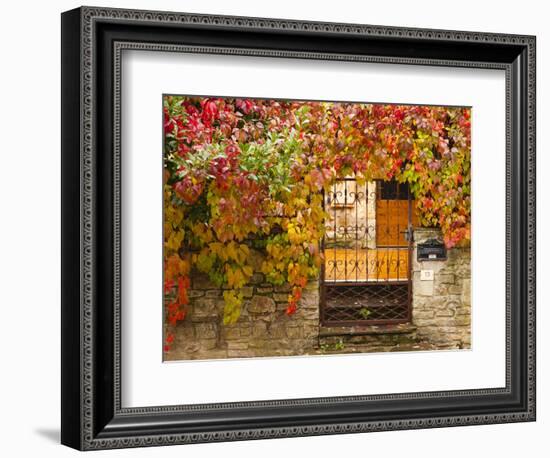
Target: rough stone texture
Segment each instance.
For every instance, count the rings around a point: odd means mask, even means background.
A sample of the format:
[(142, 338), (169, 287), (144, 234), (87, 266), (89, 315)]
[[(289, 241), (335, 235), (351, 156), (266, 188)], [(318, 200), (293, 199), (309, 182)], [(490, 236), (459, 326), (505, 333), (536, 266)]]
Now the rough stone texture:
[[(412, 312), (413, 323), (416, 327), (417, 338), (434, 346), (439, 349), (460, 349), (471, 348), (471, 264), (470, 247), (454, 248), (447, 251), (447, 260), (441, 261), (417, 261), (417, 245), (431, 238), (441, 239), (441, 232), (436, 229), (416, 228), (414, 234), (413, 273), (412, 271), (413, 308)], [(430, 270), (434, 272), (433, 280), (421, 280), (421, 270)]]
[[(165, 360), (204, 359), (297, 355), (315, 353), (319, 346), (319, 281), (311, 281), (305, 288), (297, 311), (291, 316), (286, 315), (287, 301), (290, 289), (289, 285), (275, 286), (265, 282), (265, 276), (259, 272), (255, 272), (249, 285), (242, 289), (244, 300), (241, 310), (241, 315), (236, 324), (223, 325), (223, 314), (224, 302), (221, 289), (212, 284), (204, 274), (192, 274), (191, 288), (188, 292), (190, 301), (188, 316), (176, 326), (175, 339), (171, 350), (165, 354)], [(251, 263), (257, 270), (261, 265), (261, 255), (251, 249)]]

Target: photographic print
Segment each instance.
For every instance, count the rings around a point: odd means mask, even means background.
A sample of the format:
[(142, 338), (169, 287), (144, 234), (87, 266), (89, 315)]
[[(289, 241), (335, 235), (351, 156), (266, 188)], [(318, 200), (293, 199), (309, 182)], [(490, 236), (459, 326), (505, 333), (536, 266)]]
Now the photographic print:
[(163, 354), (166, 361), (404, 351), (469, 350), (471, 344), (470, 249), (471, 107), (261, 99), (176, 95), (163, 95), (163, 304), (164, 321)]

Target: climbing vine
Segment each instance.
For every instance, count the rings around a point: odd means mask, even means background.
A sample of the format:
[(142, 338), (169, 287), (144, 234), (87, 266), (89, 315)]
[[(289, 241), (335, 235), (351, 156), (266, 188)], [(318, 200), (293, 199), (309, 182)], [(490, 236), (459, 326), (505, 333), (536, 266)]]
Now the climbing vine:
[[(322, 261), (319, 242), (323, 236), (325, 215), (322, 194), (338, 177), (353, 176), (361, 183), (376, 179), (392, 179), (408, 183), (415, 198), (419, 218), (424, 226), (440, 226), (448, 248), (468, 242), (470, 235), (470, 108), (449, 107), (284, 101), (271, 100), (166, 96), (164, 100), (164, 285), (166, 296), (172, 298), (166, 305), (167, 322), (172, 326), (185, 318), (189, 301), (190, 273), (194, 270), (205, 273), (218, 287), (224, 286), (224, 324), (238, 321), (243, 300), (242, 288), (249, 282), (254, 273), (249, 254), (251, 248), (263, 250), (265, 256), (261, 269), (271, 284), (291, 284), (286, 313), (291, 315), (295, 312), (308, 279), (318, 276)], [(165, 343), (168, 350), (174, 336), (169, 332)]]

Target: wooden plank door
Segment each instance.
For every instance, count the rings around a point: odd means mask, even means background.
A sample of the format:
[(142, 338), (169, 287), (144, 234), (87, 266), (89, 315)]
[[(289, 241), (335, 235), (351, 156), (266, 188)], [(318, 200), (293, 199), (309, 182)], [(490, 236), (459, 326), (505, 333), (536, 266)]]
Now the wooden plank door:
[(393, 181), (387, 182), (380, 182), (377, 188), (376, 211), (376, 241), (378, 247), (408, 247), (408, 242), (406, 238), (406, 232), (410, 224), (414, 225), (418, 225), (418, 218), (414, 210), (415, 206), (415, 202), (411, 200), (411, 221), (409, 221), (409, 191), (407, 186)]

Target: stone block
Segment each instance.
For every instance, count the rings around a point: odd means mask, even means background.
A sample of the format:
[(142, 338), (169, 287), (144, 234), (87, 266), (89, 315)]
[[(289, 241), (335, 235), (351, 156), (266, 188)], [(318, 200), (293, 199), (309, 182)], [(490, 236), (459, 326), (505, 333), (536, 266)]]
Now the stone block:
[(269, 328), (268, 330), (269, 334), (272, 339), (281, 339), (287, 337), (287, 330), (285, 324), (286, 323), (273, 323)]
[(204, 274), (200, 274), (194, 273), (191, 278), (192, 282), (192, 288), (195, 289), (200, 290), (217, 289), (217, 286), (212, 282), (210, 280), (208, 276)]
[(309, 292), (318, 292), (319, 290), (319, 281), (314, 280), (310, 280), (306, 285), (304, 289), (304, 291)]
[(178, 351), (182, 351), (186, 353), (195, 353), (199, 351), (201, 347), (200, 348), (200, 343), (196, 341), (192, 341), (194, 342), (185, 342), (182, 344), (177, 345), (176, 347)]
[(319, 335), (319, 328), (318, 323), (309, 323), (307, 322), (302, 325), (303, 333), (304, 338), (310, 338), (317, 339)]
[(230, 350), (246, 350), (248, 347), (248, 342), (244, 341), (231, 341), (227, 342), (227, 349)]
[(223, 299), (218, 297), (205, 297), (197, 298), (193, 301), (192, 314), (194, 316), (200, 317), (217, 316), (218, 312), (218, 304), (223, 304)]
[(265, 280), (264, 275), (258, 272), (255, 272), (252, 276), (249, 281), (250, 284), (257, 285), (264, 283)]
[(438, 310), (435, 314), (436, 317), (451, 317), (455, 316), (455, 310), (451, 308), (446, 309)]
[(265, 343), (265, 347), (264, 345), (265, 350), (270, 350), (270, 353), (266, 352), (266, 355), (271, 354), (271, 350), (280, 350), (287, 351), (291, 348), (290, 341), (286, 338), (282, 337), (284, 338), (270, 339), (266, 340)]
[(255, 290), (256, 294), (264, 295), (269, 294), (273, 292), (273, 286), (269, 284), (263, 284), (261, 285), (256, 287)]
[(317, 308), (304, 308), (299, 306), (297, 310), (294, 315), (293, 314), (290, 318), (295, 321), (304, 320), (318, 320), (319, 316), (319, 309)]
[(470, 318), (466, 316), (462, 316), (462, 319), (456, 315), (455, 317), (438, 317), (436, 318), (438, 325), (443, 331), (447, 330), (447, 332), (456, 332), (456, 326), (461, 326), (460, 321), (464, 322), (464, 318)]
[(447, 284), (454, 284), (455, 280), (455, 275), (451, 273), (439, 273), (437, 276), (436, 281), (440, 283)]
[(226, 340), (239, 339), (241, 338), (241, 330), (239, 327), (233, 326), (224, 325), (223, 329), (223, 333)]
[(462, 285), (450, 285), (448, 289), (448, 294), (452, 294), (461, 295), (463, 290)]
[(304, 332), (302, 327), (298, 326), (294, 327), (289, 327), (286, 329), (286, 333), (289, 338), (294, 339), (300, 339), (304, 337)]
[(248, 340), (248, 348), (256, 350), (261, 349), (265, 349), (266, 347), (269, 343), (269, 339), (259, 338), (252, 338)]
[(461, 296), (462, 303), (469, 304), (471, 303), (471, 282), (470, 278), (467, 278), (463, 280), (463, 282)]
[(282, 292), (287, 293), (291, 291), (291, 286), (287, 283), (286, 283), (282, 285), (274, 285), (274, 291), (277, 292), (284, 293)]
[(201, 340), (200, 344), (201, 346), (201, 350), (212, 350), (216, 348), (217, 344), (217, 340), (215, 339), (203, 339), (205, 340)]
[(217, 338), (218, 331), (218, 327), (217, 323), (196, 323), (195, 327), (197, 339), (201, 339)]
[(241, 289), (241, 293), (242, 292), (244, 298), (250, 298), (253, 296), (254, 292), (254, 288), (251, 286), (246, 286)]
[(288, 301), (288, 294), (282, 293), (274, 293), (272, 297), (277, 302), (285, 303), (285, 305)]
[(304, 333), (304, 337), (302, 340), (303, 344), (302, 344), (304, 349), (308, 350), (317, 348), (319, 344), (318, 331), (315, 336), (307, 336), (305, 332)]
[(284, 302), (277, 302), (276, 305), (276, 311), (279, 312), (285, 312), (288, 306), (288, 303)]
[(250, 313), (255, 314), (273, 313), (276, 309), (276, 305), (274, 300), (268, 296), (264, 296), (254, 295), (250, 301), (247, 308)]
[(299, 355), (304, 354), (311, 350), (312, 348), (308, 340), (298, 338), (296, 339), (292, 339), (288, 341), (289, 349), (293, 352), (290, 354)]
[(470, 315), (460, 315), (455, 317), (455, 321), (457, 326), (470, 326), (471, 324), (471, 319)]
[(320, 299), (318, 291), (314, 290), (315, 291), (305, 291), (300, 301), (300, 307), (307, 309), (318, 309), (320, 304)]
[(418, 310), (413, 310), (413, 319), (416, 320), (422, 320), (431, 319), (435, 317), (435, 310), (424, 310), (416, 311)]
[(176, 328), (176, 332), (175, 332), (177, 340), (189, 341), (194, 340), (195, 336), (195, 328), (189, 321), (179, 322)]
[(265, 322), (261, 321), (256, 321), (252, 323), (252, 328), (251, 330), (253, 338), (264, 337), (267, 335), (267, 325)]

